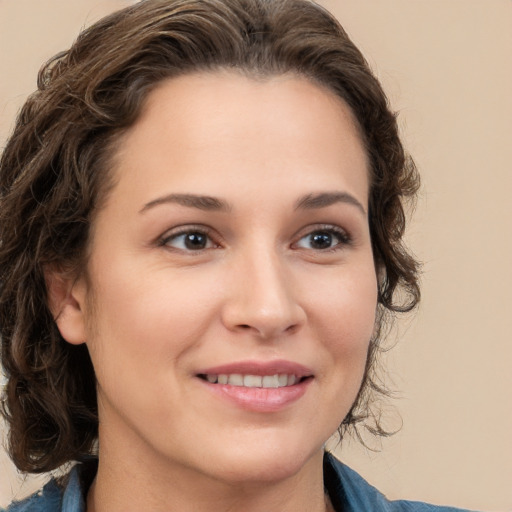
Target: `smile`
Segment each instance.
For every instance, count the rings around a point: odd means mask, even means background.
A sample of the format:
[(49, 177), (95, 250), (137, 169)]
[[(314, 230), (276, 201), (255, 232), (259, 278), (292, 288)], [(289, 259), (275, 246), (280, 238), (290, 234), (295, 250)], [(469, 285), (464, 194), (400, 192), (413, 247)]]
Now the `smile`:
[[(249, 374), (245, 375), (239, 374), (220, 374), (217, 376), (226, 375), (228, 378), (228, 383), (224, 384), (220, 382), (209, 382), (205, 375), (200, 377), (200, 382), (204, 383), (206, 389), (221, 399), (239, 408), (249, 411), (263, 413), (273, 413), (287, 408), (300, 399), (307, 391), (313, 381), (313, 377), (304, 377), (297, 381), (292, 385), (275, 385), (276, 381), (275, 376), (256, 376)], [(249, 377), (249, 382), (253, 376), (261, 378), (261, 386), (244, 386), (242, 377)], [(273, 387), (263, 387), (265, 377), (272, 380)], [(229, 377), (233, 375), (239, 375), (235, 378), (235, 382), (243, 382), (239, 385), (229, 383)], [(284, 376), (281, 381), (284, 382)], [(288, 381), (288, 373), (286, 376)]]
[(235, 374), (204, 374), (198, 376), (213, 384), (220, 384), (251, 388), (280, 388), (294, 385), (302, 379), (293, 374), (255, 375), (247, 374), (245, 375), (233, 373)]
[(286, 409), (299, 400), (306, 393), (314, 379), (314, 373), (308, 368), (294, 362), (281, 360), (272, 362), (242, 361), (201, 369), (195, 376), (205, 385), (205, 389), (221, 400), (244, 410), (261, 413), (274, 413)]

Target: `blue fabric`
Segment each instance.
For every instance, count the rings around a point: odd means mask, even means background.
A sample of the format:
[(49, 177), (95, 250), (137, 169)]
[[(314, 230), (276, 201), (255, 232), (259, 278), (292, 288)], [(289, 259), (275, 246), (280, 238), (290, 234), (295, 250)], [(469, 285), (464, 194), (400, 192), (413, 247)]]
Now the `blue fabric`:
[[(450, 507), (441, 507), (413, 501), (390, 501), (381, 493), (355, 472), (340, 462), (333, 456), (326, 453), (324, 459), (324, 480), (325, 486), (336, 512), (454, 512), (463, 510)], [(22, 501), (11, 504), (7, 509), (0, 512), (86, 512), (83, 486), (80, 480), (81, 465), (77, 465), (72, 470), (64, 490), (61, 489), (55, 480), (50, 481), (41, 491)]]
[(20, 502), (12, 503), (6, 510), (2, 509), (0, 512), (85, 512), (86, 510), (83, 492), (79, 474), (80, 472), (80, 466), (75, 466), (70, 473), (64, 490), (60, 487), (54, 479), (47, 483), (41, 491)]
[(363, 479), (360, 475), (339, 461), (330, 454), (326, 453), (324, 459), (324, 484), (336, 512), (361, 512), (365, 511), (400, 512), (463, 512), (462, 509), (432, 505), (421, 502), (400, 500), (396, 501), (390, 501), (380, 492)]

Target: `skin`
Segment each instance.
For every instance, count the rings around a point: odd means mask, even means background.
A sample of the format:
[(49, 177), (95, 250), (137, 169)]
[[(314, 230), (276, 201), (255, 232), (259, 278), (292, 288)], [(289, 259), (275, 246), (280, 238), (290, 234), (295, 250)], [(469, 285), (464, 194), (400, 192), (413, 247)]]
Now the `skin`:
[[(349, 108), (329, 91), (301, 77), (285, 76), (256, 80), (231, 71), (186, 75), (164, 82), (151, 93), (137, 122), (122, 138), (115, 159), (116, 184), (94, 222), (87, 276), (72, 282), (54, 275), (50, 281), (51, 299), (61, 333), (69, 343), (87, 343), (98, 379), (100, 466), (88, 499), (88, 511), (172, 510), (323, 511), (330, 507), (323, 493), (322, 466), (323, 445), (347, 414), (361, 385), (369, 342), (374, 328), (377, 286), (367, 215), (369, 185), (366, 156)], [(272, 412), (248, 410), (211, 392), (197, 374), (202, 369), (239, 361), (268, 361), (285, 360), (306, 366), (313, 373), (304, 395)], [(214, 211), (160, 199), (171, 194), (191, 194), (219, 198), (227, 208)], [(332, 200), (297, 208), (298, 201), (324, 193), (339, 194)], [(183, 230), (203, 238), (204, 248), (188, 249)]]

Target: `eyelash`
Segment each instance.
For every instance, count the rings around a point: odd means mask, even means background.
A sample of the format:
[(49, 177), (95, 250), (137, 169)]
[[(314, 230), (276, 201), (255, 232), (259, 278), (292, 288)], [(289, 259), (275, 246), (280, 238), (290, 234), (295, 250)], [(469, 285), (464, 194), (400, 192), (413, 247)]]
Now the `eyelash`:
[(180, 250), (188, 252), (196, 252), (198, 253), (211, 248), (212, 247), (207, 247), (195, 250), (191, 249), (182, 249), (173, 247), (168, 244), (172, 241), (177, 239), (181, 236), (196, 234), (207, 237), (208, 241), (218, 248), (219, 244), (214, 241), (212, 235), (211, 230), (203, 226), (195, 226), (185, 226), (181, 228), (177, 228), (177, 230), (172, 232), (168, 232), (159, 240), (158, 245), (170, 249)]
[[(171, 233), (167, 233), (158, 241), (158, 245), (173, 250), (182, 251), (192, 253), (200, 253), (206, 250), (221, 246), (215, 240), (212, 235), (212, 231), (204, 226), (185, 226)], [(303, 235), (295, 242), (291, 245), (297, 247), (298, 243), (307, 238), (320, 233), (329, 235), (338, 239), (338, 243), (331, 247), (325, 248), (310, 249), (304, 248), (305, 250), (309, 250), (321, 253), (334, 252), (352, 244), (352, 239), (348, 233), (342, 228), (332, 225), (317, 225), (309, 227), (307, 232)], [(169, 245), (172, 241), (186, 235), (198, 235), (207, 237), (207, 243), (211, 243), (212, 247), (205, 247), (196, 249), (186, 248), (177, 248)]]
[(294, 245), (306, 238), (321, 233), (325, 233), (338, 239), (338, 243), (330, 247), (322, 249), (309, 249), (311, 250), (322, 253), (338, 251), (352, 244), (352, 238), (345, 230), (337, 226), (324, 224), (325, 225), (318, 225), (309, 227), (307, 233), (300, 237), (298, 241)]

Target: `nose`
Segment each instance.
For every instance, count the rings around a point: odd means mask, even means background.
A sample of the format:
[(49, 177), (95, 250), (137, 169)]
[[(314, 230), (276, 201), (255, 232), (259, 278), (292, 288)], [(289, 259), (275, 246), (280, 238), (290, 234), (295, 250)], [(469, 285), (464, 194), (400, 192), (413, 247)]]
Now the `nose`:
[(261, 250), (241, 256), (230, 268), (230, 277), (227, 281), (227, 294), (222, 313), (222, 320), (227, 329), (233, 331), (250, 333), (262, 339), (275, 339), (297, 331), (304, 323), (306, 316), (305, 311), (298, 301), (296, 283), (291, 270), (274, 252)]

